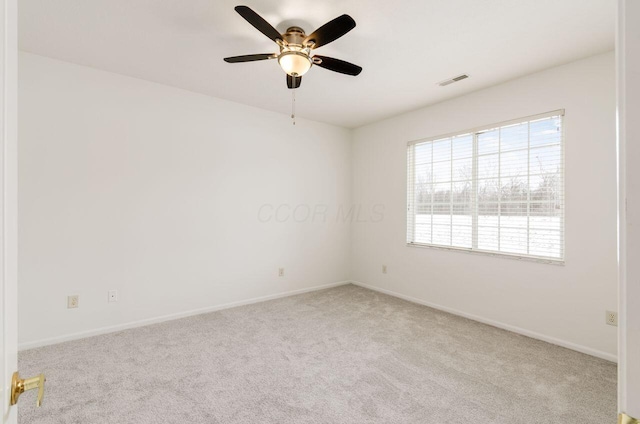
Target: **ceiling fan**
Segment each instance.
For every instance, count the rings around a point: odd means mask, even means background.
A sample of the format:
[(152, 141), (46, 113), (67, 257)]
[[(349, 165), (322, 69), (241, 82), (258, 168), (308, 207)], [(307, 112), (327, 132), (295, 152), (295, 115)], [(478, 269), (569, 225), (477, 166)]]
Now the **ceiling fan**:
[(343, 36), (356, 26), (355, 21), (348, 15), (344, 14), (328, 22), (309, 35), (306, 35), (303, 29), (295, 26), (288, 28), (284, 34), (280, 34), (276, 29), (249, 7), (245, 6), (236, 6), (235, 10), (247, 21), (279, 46), (279, 53), (268, 53), (237, 56), (224, 58), (225, 62), (232, 63), (247, 62), (272, 59), (277, 59), (280, 66), (287, 73), (287, 85), (290, 90), (300, 87), (303, 75), (314, 65), (336, 72), (348, 75), (356, 76), (362, 71), (361, 67), (342, 60), (324, 56), (316, 55), (311, 56), (312, 50), (327, 44)]

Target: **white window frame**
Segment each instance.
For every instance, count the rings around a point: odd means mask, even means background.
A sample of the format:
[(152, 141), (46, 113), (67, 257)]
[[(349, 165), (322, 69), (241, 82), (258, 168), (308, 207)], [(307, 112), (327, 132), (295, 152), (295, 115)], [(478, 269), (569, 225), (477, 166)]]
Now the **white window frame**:
[[(565, 227), (566, 213), (565, 190), (565, 148), (566, 140), (565, 136), (564, 109), (528, 116), (460, 131), (407, 142), (407, 224), (406, 228), (407, 246), (412, 247), (447, 250), (522, 260), (558, 265), (564, 265), (566, 258)], [(562, 119), (561, 137), (560, 182), (561, 193), (560, 202), (562, 213), (560, 219), (560, 238), (561, 258), (557, 258), (518, 253), (511, 253), (479, 249), (475, 247), (470, 248), (435, 244), (414, 242), (415, 238), (415, 217), (416, 213), (415, 200), (410, 198), (409, 193), (415, 193), (415, 161), (413, 155), (414, 151), (413, 146), (417, 144), (469, 134), (473, 134), (473, 148), (472, 161), (477, 165), (473, 167), (477, 170), (478, 150), (477, 138), (480, 133), (500, 127), (548, 118), (559, 115)], [(478, 216), (476, 212), (472, 216), (472, 246), (477, 246)], [(472, 180), (473, 192), (477, 192), (478, 177), (475, 173)], [(473, 203), (472, 208), (478, 206)]]

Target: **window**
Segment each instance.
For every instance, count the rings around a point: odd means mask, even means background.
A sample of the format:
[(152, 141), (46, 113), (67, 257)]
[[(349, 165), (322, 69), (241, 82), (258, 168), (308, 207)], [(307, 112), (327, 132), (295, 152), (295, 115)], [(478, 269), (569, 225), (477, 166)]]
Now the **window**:
[(409, 245), (437, 246), (562, 262), (564, 258), (564, 205), (563, 110), (490, 126), (481, 129), (408, 143), (408, 202), (407, 241)]

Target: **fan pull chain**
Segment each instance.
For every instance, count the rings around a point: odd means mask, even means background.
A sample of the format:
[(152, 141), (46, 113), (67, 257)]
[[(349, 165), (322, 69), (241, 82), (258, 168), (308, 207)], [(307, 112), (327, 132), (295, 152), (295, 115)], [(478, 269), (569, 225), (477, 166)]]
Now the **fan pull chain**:
[(295, 116), (295, 89), (293, 89), (292, 91), (291, 89), (292, 95), (292, 112), (291, 116), (294, 127), (296, 125)]

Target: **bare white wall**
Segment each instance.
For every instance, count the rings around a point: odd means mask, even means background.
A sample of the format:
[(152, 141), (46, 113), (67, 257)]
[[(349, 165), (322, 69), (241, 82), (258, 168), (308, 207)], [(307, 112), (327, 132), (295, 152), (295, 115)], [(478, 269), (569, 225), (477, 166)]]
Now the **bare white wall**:
[[(349, 264), (349, 223), (335, 218), (336, 209), (350, 202), (350, 131), (336, 127), (299, 119), (295, 128), (286, 116), (169, 87), (28, 54), (20, 54), (19, 93), (19, 339), (23, 348), (116, 328), (136, 322), (348, 280)], [(79, 309), (67, 309), (66, 295), (80, 295)], [(119, 302), (107, 303), (107, 291), (119, 290)], [(278, 277), (278, 267), (285, 267), (285, 277)]]
[[(384, 217), (378, 222), (355, 222), (352, 228), (352, 279), (371, 286), (593, 354), (612, 360), (616, 359), (616, 328), (605, 324), (605, 310), (617, 310), (616, 269), (616, 203), (615, 62), (613, 53), (607, 53), (534, 74), (442, 103), (357, 129), (354, 134), (353, 159), (353, 202), (367, 208), (377, 204), (384, 208)], [(554, 110), (565, 108), (566, 152), (566, 265), (559, 266), (459, 252), (406, 246), (406, 145), (408, 141), (429, 137)], [(383, 264), (389, 266), (387, 275), (380, 272)]]
[[(28, 54), (20, 55), (20, 98), (19, 265), (20, 343), (25, 348), (153, 320), (352, 279), (380, 289), (610, 359), (616, 356), (616, 328), (604, 325), (604, 310), (616, 310), (615, 82), (614, 57), (609, 53), (555, 68), (351, 131), (300, 119), (295, 128), (286, 116), (139, 80)], [(567, 250), (565, 267), (432, 249), (408, 248), (405, 243), (406, 205), (406, 141), (557, 109), (565, 108), (566, 145)], [(80, 294), (80, 308), (66, 309), (66, 295)], [(107, 303), (107, 290), (119, 290), (119, 303)], [(285, 277), (277, 277), (278, 267), (285, 267)], [(381, 265), (388, 265), (388, 274), (381, 274)]]

